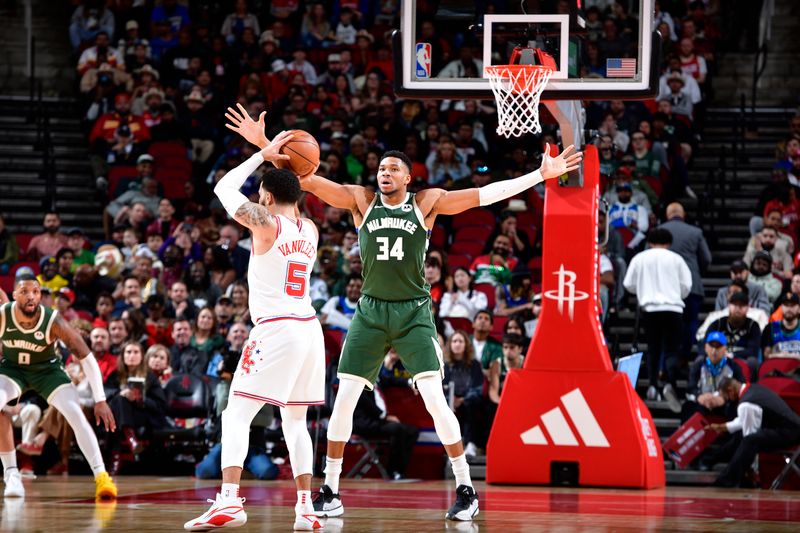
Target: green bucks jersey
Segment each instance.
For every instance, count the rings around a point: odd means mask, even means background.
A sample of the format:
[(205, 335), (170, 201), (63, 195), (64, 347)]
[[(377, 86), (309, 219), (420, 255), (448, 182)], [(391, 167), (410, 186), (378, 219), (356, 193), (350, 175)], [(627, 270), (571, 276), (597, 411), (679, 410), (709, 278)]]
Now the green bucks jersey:
[(52, 326), (57, 315), (56, 311), (39, 305), (40, 313), (38, 323), (30, 329), (24, 329), (16, 321), (13, 314), (13, 310), (16, 303), (7, 303), (0, 306), (0, 338), (2, 342), (2, 350), (4, 359), (19, 365), (28, 365), (47, 362), (57, 356), (54, 345), (55, 340), (51, 335)]
[(404, 202), (396, 206), (386, 206), (381, 201), (381, 196), (378, 192), (364, 216), (364, 220), (358, 231), (358, 239), (363, 266), (363, 282), (362, 293), (376, 299), (387, 301), (401, 301), (429, 297), (430, 287), (424, 277), (424, 263), (429, 235), (424, 225), (424, 219), (416, 203), (414, 193), (408, 193)]

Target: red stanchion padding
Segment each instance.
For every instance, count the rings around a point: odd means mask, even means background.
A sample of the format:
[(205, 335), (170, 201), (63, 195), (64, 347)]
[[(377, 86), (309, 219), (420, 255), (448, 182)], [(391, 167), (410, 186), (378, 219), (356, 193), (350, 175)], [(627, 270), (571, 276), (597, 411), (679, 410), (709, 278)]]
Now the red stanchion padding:
[(542, 310), (523, 368), (509, 373), (504, 384), (500, 402), (487, 447), (487, 481), (491, 483), (548, 484), (556, 482), (584, 485), (652, 488), (664, 486), (665, 480), (661, 446), (649, 411), (623, 375), (613, 370), (598, 316), (599, 250), (597, 229), (599, 164), (596, 147), (586, 146), (584, 156), (584, 185), (580, 187), (561, 187), (555, 179), (548, 182), (545, 203), (542, 273)]
[(624, 375), (614, 372), (593, 372), (527, 371), (523, 369), (510, 372), (506, 379), (502, 399), (488, 445), (486, 478), (490, 483), (549, 484), (554, 481), (553, 472), (567, 463), (576, 465), (577, 485), (650, 488), (661, 487), (665, 482), (661, 447), (656, 430), (646, 406), (635, 393)]

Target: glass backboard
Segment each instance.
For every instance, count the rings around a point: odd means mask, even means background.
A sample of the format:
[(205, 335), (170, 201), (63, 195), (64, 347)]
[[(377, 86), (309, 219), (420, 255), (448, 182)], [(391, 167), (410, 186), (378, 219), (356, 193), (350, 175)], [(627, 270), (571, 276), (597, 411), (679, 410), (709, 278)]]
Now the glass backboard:
[(518, 46), (542, 48), (556, 60), (557, 69), (551, 77), (542, 99), (568, 99), (591, 100), (648, 98), (654, 95), (658, 87), (660, 40), (653, 27), (653, 0), (521, 0), (474, 1), (454, 0), (402, 0), (401, 29), (394, 34), (395, 64), (395, 90), (399, 96), (442, 98), (491, 98), (492, 94), (483, 71), (485, 65), (507, 64), (513, 49)]

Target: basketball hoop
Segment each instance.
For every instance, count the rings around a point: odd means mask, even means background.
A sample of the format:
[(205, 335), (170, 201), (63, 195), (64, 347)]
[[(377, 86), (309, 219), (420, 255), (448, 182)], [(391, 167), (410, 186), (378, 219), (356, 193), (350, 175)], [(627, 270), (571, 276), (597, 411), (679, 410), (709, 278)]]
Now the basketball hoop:
[(498, 122), (497, 133), (508, 138), (512, 136), (518, 137), (526, 133), (540, 134), (539, 111), (540, 97), (554, 70), (551, 65), (532, 65), (511, 64), (488, 66), (484, 68), (484, 76), (488, 79), (497, 103), (498, 115)]

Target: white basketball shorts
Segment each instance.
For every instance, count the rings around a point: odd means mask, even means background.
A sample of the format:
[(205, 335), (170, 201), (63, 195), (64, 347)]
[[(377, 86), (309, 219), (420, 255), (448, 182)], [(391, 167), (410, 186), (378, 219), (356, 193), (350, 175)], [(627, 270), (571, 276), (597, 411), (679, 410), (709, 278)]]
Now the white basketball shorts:
[(231, 394), (283, 407), (294, 405), (324, 405), (325, 369), (325, 352), (322, 328), (315, 316), (308, 319), (280, 318), (262, 321), (253, 328), (245, 345), (231, 384)]

